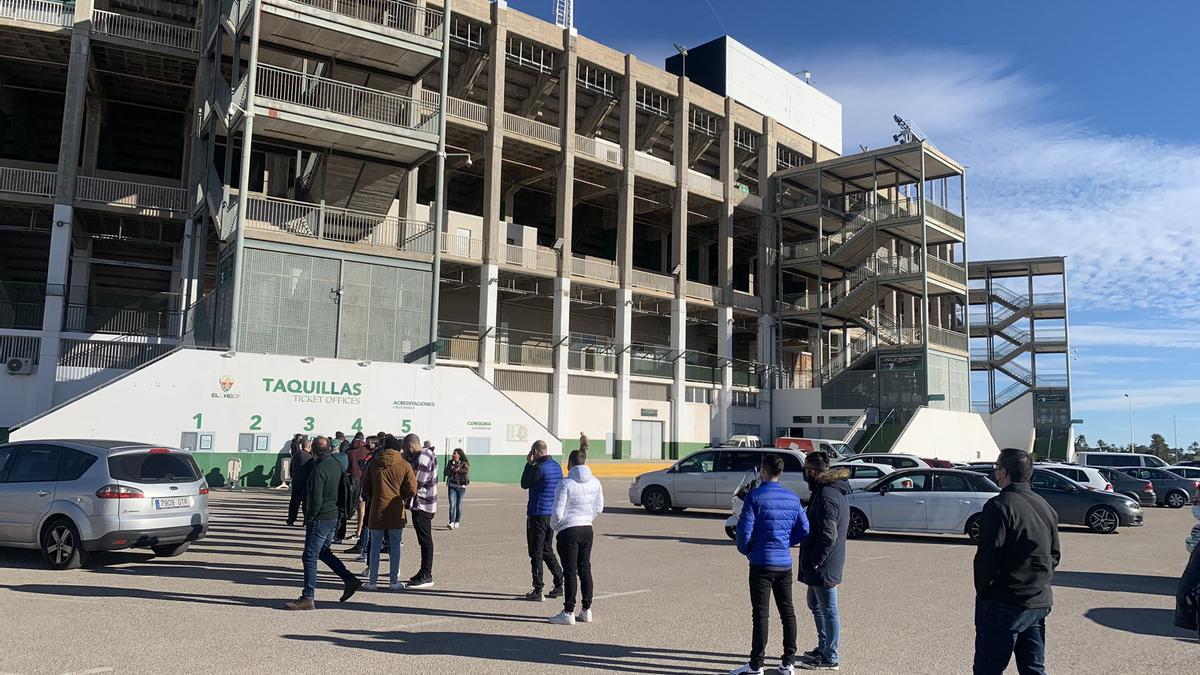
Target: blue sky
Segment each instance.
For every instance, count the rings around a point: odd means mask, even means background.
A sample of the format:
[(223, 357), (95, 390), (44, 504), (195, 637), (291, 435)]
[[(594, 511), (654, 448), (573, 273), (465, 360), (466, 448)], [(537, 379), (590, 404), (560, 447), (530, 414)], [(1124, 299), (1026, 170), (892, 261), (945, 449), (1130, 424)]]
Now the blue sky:
[[(1195, 50), (1200, 3), (1145, 0), (1136, 3), (1092, 0), (884, 2), (871, 0), (842, 3), (795, 0), (577, 0), (576, 25), (582, 34), (660, 66), (675, 42), (694, 46), (726, 32), (789, 70), (811, 69), (816, 86), (843, 103), (844, 147), (889, 145), (893, 112), (918, 122), (938, 146), (969, 168), (968, 224), (972, 259), (1056, 254), (1069, 256), (1075, 414), (1090, 441), (1129, 442), (1129, 413), (1124, 393), (1130, 394), (1138, 443), (1157, 430), (1173, 441), (1173, 416), (1182, 446), (1200, 438), (1200, 260), (1200, 57)], [(553, 0), (509, 0), (515, 9), (553, 20)]]

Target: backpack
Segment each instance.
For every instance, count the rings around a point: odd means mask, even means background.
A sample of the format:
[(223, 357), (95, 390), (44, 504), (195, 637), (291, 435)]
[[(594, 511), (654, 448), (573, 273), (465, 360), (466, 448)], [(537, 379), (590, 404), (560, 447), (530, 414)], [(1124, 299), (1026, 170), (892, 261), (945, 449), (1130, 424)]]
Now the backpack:
[(355, 492), (352, 480), (348, 472), (341, 472), (340, 475), (337, 500), (337, 507), (339, 519), (344, 522), (349, 520), (357, 514), (357, 496)]

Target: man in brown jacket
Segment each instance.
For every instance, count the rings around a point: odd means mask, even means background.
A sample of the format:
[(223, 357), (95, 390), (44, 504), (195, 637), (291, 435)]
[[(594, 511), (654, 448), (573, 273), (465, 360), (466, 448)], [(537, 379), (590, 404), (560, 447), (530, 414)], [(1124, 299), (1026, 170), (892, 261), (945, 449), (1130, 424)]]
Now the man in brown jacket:
[(389, 578), (391, 591), (405, 588), (399, 581), (400, 558), (403, 529), (407, 523), (407, 507), (417, 492), (416, 477), (412, 467), (399, 452), (399, 440), (389, 436), (386, 448), (377, 452), (369, 465), (363, 481), (363, 488), (367, 502), (368, 514), (367, 548), (369, 569), (369, 582), (364, 588), (369, 591), (376, 591), (381, 543), (386, 532), (389, 545), (390, 573)]

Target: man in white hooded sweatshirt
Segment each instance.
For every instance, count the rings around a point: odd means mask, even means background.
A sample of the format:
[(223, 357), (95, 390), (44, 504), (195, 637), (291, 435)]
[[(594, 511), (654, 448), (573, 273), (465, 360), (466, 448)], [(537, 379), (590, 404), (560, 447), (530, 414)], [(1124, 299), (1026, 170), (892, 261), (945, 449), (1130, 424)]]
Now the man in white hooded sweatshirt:
[[(602, 487), (586, 465), (586, 451), (576, 450), (569, 454), (568, 475), (559, 485), (556, 491), (551, 526), (557, 533), (557, 549), (562, 565), (565, 582), (564, 611), (548, 619), (553, 624), (572, 625), (577, 621), (590, 624), (592, 616), (593, 583), (590, 560), (593, 538), (592, 521), (604, 510)], [(577, 618), (574, 612), (577, 585), (581, 589), (582, 609)]]

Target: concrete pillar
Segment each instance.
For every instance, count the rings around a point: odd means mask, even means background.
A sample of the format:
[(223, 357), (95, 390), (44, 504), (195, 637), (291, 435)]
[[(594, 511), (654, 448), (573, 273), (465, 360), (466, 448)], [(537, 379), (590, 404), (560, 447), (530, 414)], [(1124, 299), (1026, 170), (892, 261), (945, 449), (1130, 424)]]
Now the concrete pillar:
[(489, 124), (484, 140), (483, 163), (484, 184), (483, 207), (483, 261), (494, 264), (502, 259), (507, 233), (502, 221), (501, 205), (503, 192), (502, 177), (504, 90), (506, 66), (507, 14), (506, 3), (499, 2), (492, 4), (492, 20), (490, 36), (488, 67), (489, 79), (488, 104)]
[(757, 350), (760, 363), (774, 365), (776, 361), (774, 323), (775, 301), (777, 290), (777, 270), (776, 249), (777, 229), (770, 205), (775, 203), (774, 183), (768, 178), (776, 172), (777, 158), (776, 121), (764, 116), (758, 155), (758, 170), (764, 206), (762, 214), (759, 219), (759, 231), (757, 249), (757, 283), (763, 310), (760, 317)]
[(723, 363), (721, 370), (721, 388), (718, 393), (718, 406), (717, 423), (715, 428), (710, 435), (723, 440), (730, 436), (732, 427), (731, 413), (733, 396), (733, 369), (731, 361), (733, 354), (733, 311), (731, 307), (722, 306), (717, 308), (718, 338), (717, 352)]
[(550, 416), (550, 431), (560, 439), (570, 437), (573, 433), (567, 429), (568, 381), (569, 376), (568, 364), (570, 324), (570, 279), (559, 277), (555, 279), (553, 314), (553, 340), (556, 345), (553, 356), (554, 361), (551, 385)]
[(686, 432), (684, 417), (684, 403), (686, 399), (686, 363), (683, 355), (687, 348), (686, 333), (687, 304), (683, 290), (687, 279), (687, 251), (688, 199), (687, 182), (689, 171), (689, 105), (686, 88), (688, 79), (679, 77), (674, 122), (674, 166), (677, 185), (674, 195), (669, 271), (675, 272), (675, 297), (672, 304), (671, 323), (671, 347), (677, 358), (674, 364), (670, 433), (670, 459), (679, 458), (682, 439)]
[(75, 23), (72, 31), (64, 105), (62, 131), (59, 153), (56, 204), (71, 204), (75, 191), (75, 180), (80, 159), (81, 149), (80, 139), (82, 135), (87, 95), (90, 63), (90, 40), (91, 18), (94, 7), (94, 0), (79, 0), (75, 5)]
[(723, 301), (728, 304), (732, 302), (733, 283), (732, 277), (733, 261), (733, 231), (734, 217), (733, 197), (737, 178), (734, 164), (735, 150), (734, 139), (735, 131), (733, 99), (726, 96), (724, 123), (721, 133), (720, 144), (720, 174), (723, 184), (723, 202), (718, 220), (717, 255), (717, 282), (723, 293)]
[(87, 175), (95, 175), (97, 164), (102, 117), (102, 100), (97, 96), (88, 95), (86, 99), (86, 113), (82, 153), (82, 174)]
[(616, 326), (615, 341), (620, 352), (617, 361), (617, 371), (618, 377), (615, 395), (614, 418), (614, 438), (613, 459), (629, 458), (631, 451), (632, 432), (631, 381), (631, 356), (628, 348), (632, 340), (632, 291), (627, 287), (623, 287), (617, 291)]
[(678, 459), (681, 453), (680, 445), (688, 430), (683, 415), (686, 398), (686, 361), (683, 355), (687, 347), (686, 340), (686, 327), (687, 303), (682, 294), (677, 293), (676, 297), (672, 302), (672, 308), (670, 320), (671, 334), (671, 349), (675, 357), (671, 395), (671, 420), (668, 459)]
[(495, 382), (496, 335), (498, 320), (498, 267), (493, 261), (480, 266), (480, 290), (478, 323), (481, 334), (487, 333), (480, 341), (478, 358), (479, 364), (478, 372), (481, 377), (491, 383)]
[(572, 253), (574, 196), (574, 178), (575, 156), (574, 140), (576, 124), (576, 92), (577, 47), (576, 36), (568, 29), (563, 30), (563, 66), (560, 82), (560, 110), (559, 127), (561, 131), (561, 144), (560, 161), (557, 171), (556, 238), (564, 241), (559, 253), (559, 274), (569, 278), (573, 260)]

